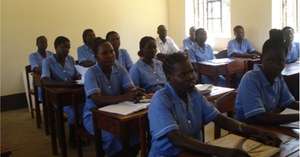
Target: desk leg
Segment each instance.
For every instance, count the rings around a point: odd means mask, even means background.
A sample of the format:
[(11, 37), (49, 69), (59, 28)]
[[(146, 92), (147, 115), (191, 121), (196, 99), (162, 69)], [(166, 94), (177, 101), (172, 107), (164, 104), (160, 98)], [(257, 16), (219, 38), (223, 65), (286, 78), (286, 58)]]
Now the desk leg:
[(49, 126), (51, 130), (51, 142), (53, 155), (57, 155), (58, 154), (56, 136), (57, 136), (56, 133), (55, 119), (54, 116), (52, 105), (48, 103), (48, 107), (49, 111), (48, 109), (49, 113), (48, 111), (49, 115), (49, 125), (51, 126)]
[(146, 157), (147, 155), (147, 146), (149, 141), (147, 141), (147, 126), (146, 128), (147, 121), (146, 117), (142, 117), (140, 118), (139, 119), (139, 133), (140, 145), (141, 153), (141, 157)]
[[(58, 106), (56, 109), (55, 113), (57, 118), (55, 119), (57, 120), (56, 123), (57, 123), (58, 135), (59, 144), (61, 149), (62, 157), (67, 157), (67, 149), (66, 145), (65, 130), (64, 126), (63, 111), (62, 106), (61, 106), (58, 104), (55, 105)], [(61, 102), (63, 101), (59, 101), (57, 102)]]
[(93, 117), (94, 131), (95, 135), (94, 136), (95, 147), (96, 153), (96, 157), (104, 157), (105, 153), (102, 147), (102, 134), (101, 129), (99, 129), (100, 126), (97, 127), (98, 122), (98, 118), (95, 113), (93, 113)]
[(121, 123), (120, 126), (121, 124), (121, 136), (120, 134), (121, 142), (123, 147), (123, 151), (124, 157), (129, 157), (130, 141), (129, 143), (130, 138), (128, 128), (127, 126), (128, 124)]
[(76, 138), (77, 150), (78, 157), (82, 157), (83, 156), (82, 151), (82, 146), (81, 135), (80, 131), (81, 127), (80, 122), (80, 106), (82, 105), (77, 104), (76, 101), (75, 95), (72, 95), (72, 104), (74, 104), (73, 106), (75, 114), (75, 129), (76, 135), (75, 133)]
[(34, 86), (34, 90), (35, 96), (34, 95), (35, 101), (35, 108), (36, 118), (37, 128), (41, 128), (41, 115), (39, 103), (38, 94), (38, 90), (37, 86)]
[(49, 135), (49, 122), (48, 115), (49, 117), (48, 113), (49, 111), (47, 103), (47, 99), (48, 99), (44, 89), (42, 87), (42, 98), (43, 102), (42, 100), (43, 110), (43, 116), (44, 120), (45, 134), (48, 135)]

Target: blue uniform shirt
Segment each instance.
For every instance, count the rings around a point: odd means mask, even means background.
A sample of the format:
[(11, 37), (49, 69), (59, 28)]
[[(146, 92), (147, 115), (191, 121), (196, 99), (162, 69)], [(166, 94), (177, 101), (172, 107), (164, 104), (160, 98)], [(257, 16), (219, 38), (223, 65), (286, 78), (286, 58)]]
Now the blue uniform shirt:
[(296, 42), (294, 42), (293, 41), (292, 46), (288, 53), (286, 58), (286, 62), (287, 64), (295, 62), (298, 60), (299, 60), (300, 47), (300, 43)]
[(126, 49), (119, 49), (119, 51), (118, 60), (117, 60), (119, 64), (123, 66), (127, 71), (129, 71), (132, 65), (133, 64), (131, 59)]
[[(43, 57), (39, 52), (35, 52), (31, 53), (29, 57), (29, 61), (31, 66), (31, 70), (32, 70), (36, 67), (39, 67), (42, 71), (41, 66), (42, 68), (42, 62), (44, 58)], [(53, 55), (53, 53), (49, 51), (46, 51), (46, 58), (52, 55)]]
[(183, 46), (184, 50), (188, 50), (192, 48), (194, 46), (192, 45), (198, 44), (196, 42), (192, 41), (190, 37), (189, 37), (183, 40)]
[(91, 61), (95, 63), (96, 63), (96, 60), (93, 50), (91, 50), (88, 46), (84, 44), (85, 45), (83, 45), (79, 47), (78, 47), (77, 51), (78, 61), (80, 63), (87, 60)]
[(242, 79), (239, 86), (235, 105), (236, 117), (237, 119), (242, 121), (246, 119), (257, 115), (266, 112), (270, 112), (279, 107), (285, 107), (295, 100), (288, 89), (286, 84), (282, 76), (278, 76), (274, 81), (273, 85), (268, 81), (265, 75), (261, 69), (261, 65), (256, 65), (253, 70), (250, 71), (245, 74)]
[(198, 44), (194, 44), (191, 49), (188, 50), (188, 52), (189, 58), (191, 63), (197, 63), (202, 61), (211, 60), (215, 58), (213, 52), (213, 51), (210, 45), (207, 44), (206, 43), (204, 48), (200, 47)]
[(213, 120), (219, 113), (216, 108), (211, 105), (207, 101), (196, 89), (188, 94), (188, 104), (184, 103), (177, 95), (169, 83), (162, 89), (155, 93), (151, 101), (148, 112), (148, 116), (150, 125), (150, 130), (152, 137), (152, 143), (150, 152), (149, 157), (156, 157), (160, 156), (169, 157), (173, 157), (177, 156), (181, 152), (180, 148), (178, 148), (168, 139), (167, 135), (170, 131), (177, 130), (188, 136), (196, 139), (202, 141), (202, 136), (201, 127)]
[[(128, 73), (123, 66), (122, 66), (117, 63), (113, 65), (111, 74), (109, 80), (106, 76), (102, 70), (99, 63), (88, 69), (85, 75), (84, 84), (86, 99), (85, 105), (83, 111), (83, 124), (86, 129), (90, 134), (94, 135), (94, 131), (92, 115), (92, 109), (97, 107), (93, 100), (89, 97), (96, 93), (100, 93), (104, 95), (115, 96), (120, 95), (122, 91), (126, 91), (130, 87), (134, 87), (133, 83), (130, 78)], [(119, 140), (115, 137), (109, 132), (102, 130), (102, 139), (103, 149), (106, 153), (106, 155), (110, 156), (122, 150), (122, 146)]]
[(166, 82), (166, 78), (164, 72), (163, 73), (162, 63), (159, 61), (155, 59), (153, 59), (153, 67), (145, 63), (144, 62), (142, 59), (139, 59), (133, 66), (130, 70), (130, 75), (135, 85), (140, 87), (144, 89), (148, 92), (154, 92), (163, 87)]
[(253, 51), (255, 51), (255, 49), (250, 43), (247, 39), (243, 39), (241, 44), (235, 39), (233, 39), (228, 42), (227, 49), (228, 57), (232, 57), (233, 53), (236, 52), (234, 53), (244, 54), (249, 53)]

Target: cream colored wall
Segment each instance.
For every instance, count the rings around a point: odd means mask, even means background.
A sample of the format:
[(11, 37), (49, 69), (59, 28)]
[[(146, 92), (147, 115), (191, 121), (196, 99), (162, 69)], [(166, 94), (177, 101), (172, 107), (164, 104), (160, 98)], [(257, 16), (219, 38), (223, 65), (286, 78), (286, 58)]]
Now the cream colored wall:
[(168, 25), (168, 13), (167, 0), (91, 0), (87, 1), (73, 0), (51, 0), (47, 1), (37, 0), (2, 0), (1, 3), (1, 57), (1, 96), (22, 92), (24, 91), (21, 76), (24, 66), (28, 64), (28, 57), (29, 53), (35, 50), (35, 40), (38, 35), (45, 35), (48, 39), (48, 48), (53, 51), (53, 41), (57, 35), (63, 35), (67, 37), (71, 40), (71, 55), (77, 58), (76, 52), (76, 48), (82, 44), (81, 34), (84, 29), (92, 27), (98, 36), (105, 37), (106, 32), (113, 30), (119, 32), (121, 39), (121, 46), (128, 49), (134, 61), (137, 57), (138, 43), (141, 36), (148, 35), (156, 36), (156, 29), (157, 25), (162, 24)]

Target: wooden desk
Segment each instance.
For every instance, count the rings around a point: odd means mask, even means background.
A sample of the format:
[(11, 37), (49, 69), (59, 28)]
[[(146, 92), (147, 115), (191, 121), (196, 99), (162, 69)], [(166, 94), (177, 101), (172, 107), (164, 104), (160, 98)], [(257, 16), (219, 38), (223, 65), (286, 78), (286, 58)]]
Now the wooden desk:
[[(46, 104), (48, 112), (49, 119), (51, 132), (51, 141), (53, 154), (57, 155), (57, 143), (56, 139), (57, 135), (56, 132), (58, 132), (58, 139), (63, 157), (67, 157), (67, 152), (65, 132), (64, 121), (63, 111), (63, 107), (66, 105), (72, 105), (75, 113), (75, 132), (79, 129), (81, 125), (80, 122), (81, 117), (80, 115), (81, 107), (83, 106), (85, 97), (83, 86), (84, 85), (75, 84), (72, 86), (65, 87), (59, 86), (44, 86), (45, 90)], [(80, 136), (76, 135), (77, 146), (78, 156), (82, 157), (81, 141)]]
[(282, 72), (282, 74), (290, 91), (295, 98), (295, 99), (299, 101), (299, 81), (300, 67), (300, 63), (298, 60), (297, 62), (289, 64), (286, 65)]
[[(143, 110), (132, 114), (126, 115), (127, 116), (101, 111), (94, 109), (93, 112), (93, 120), (95, 133), (95, 137), (96, 151), (97, 157), (104, 157), (104, 152), (102, 149), (102, 145), (100, 140), (101, 138), (101, 129), (105, 130), (110, 132), (120, 139), (123, 147), (124, 152), (124, 156), (128, 156), (127, 152), (129, 148), (129, 138), (133, 135), (139, 135), (140, 139), (141, 153), (141, 157), (145, 157), (147, 153), (147, 143), (149, 142), (147, 139), (148, 136), (146, 131), (148, 126), (147, 117), (147, 110)], [(231, 88), (217, 87), (213, 87), (212, 92), (205, 96), (209, 101), (214, 101), (219, 97), (231, 91), (235, 90)]]
[(47, 135), (49, 134), (48, 129), (48, 120), (46, 115), (47, 115), (46, 111), (47, 112), (44, 108), (45, 107), (43, 102), (40, 102), (39, 98), (38, 89), (38, 88), (42, 88), (41, 83), (41, 76), (40, 74), (32, 73), (33, 79), (34, 94), (35, 106), (36, 122), (38, 128), (41, 128), (41, 120), (42, 122), (41, 114), (40, 105), (38, 104), (42, 103), (43, 105), (44, 124), (46, 136)]
[(10, 157), (12, 153), (12, 150), (6, 145), (2, 145), (1, 143), (1, 148), (0, 153), (1, 151), (1, 157)]

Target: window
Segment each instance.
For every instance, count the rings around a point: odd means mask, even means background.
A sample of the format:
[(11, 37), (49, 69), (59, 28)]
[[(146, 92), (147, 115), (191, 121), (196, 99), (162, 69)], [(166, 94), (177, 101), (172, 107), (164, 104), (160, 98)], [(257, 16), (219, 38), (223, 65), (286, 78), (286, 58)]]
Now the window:
[(190, 26), (194, 26), (198, 28), (205, 28), (209, 35), (214, 37), (219, 36), (230, 36), (230, 5), (229, 0), (186, 0), (186, 20), (187, 18), (186, 25), (186, 32), (188, 35), (188, 30)]

